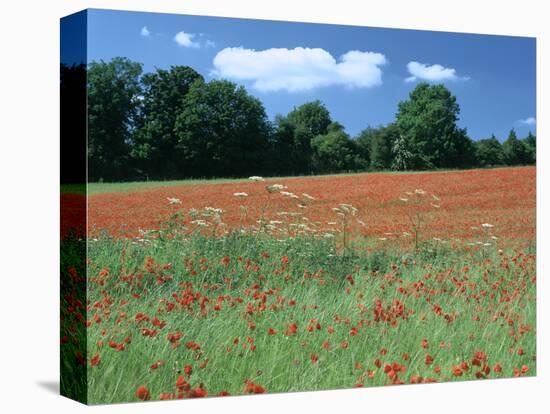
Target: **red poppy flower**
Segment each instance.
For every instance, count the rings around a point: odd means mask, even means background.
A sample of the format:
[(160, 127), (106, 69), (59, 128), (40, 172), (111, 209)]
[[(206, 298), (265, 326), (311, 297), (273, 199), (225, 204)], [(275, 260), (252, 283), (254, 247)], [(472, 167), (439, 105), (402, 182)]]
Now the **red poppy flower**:
[(139, 386), (136, 390), (135, 394), (137, 398), (138, 398), (144, 401), (150, 400), (151, 397), (150, 394), (149, 390), (144, 386)]
[(190, 390), (189, 395), (190, 398), (199, 398), (206, 397), (208, 394), (206, 390), (201, 386), (198, 387)]
[(101, 359), (99, 354), (97, 354), (93, 356), (90, 361), (91, 366), (95, 366), (99, 365)]
[(297, 324), (293, 323), (289, 325), (285, 333), (287, 336), (293, 335), (297, 332), (298, 328)]
[(249, 380), (245, 380), (245, 393), (261, 394), (266, 392), (265, 388)]
[(426, 365), (430, 365), (432, 364), (434, 360), (432, 356), (429, 354), (427, 354), (425, 358), (425, 363)]

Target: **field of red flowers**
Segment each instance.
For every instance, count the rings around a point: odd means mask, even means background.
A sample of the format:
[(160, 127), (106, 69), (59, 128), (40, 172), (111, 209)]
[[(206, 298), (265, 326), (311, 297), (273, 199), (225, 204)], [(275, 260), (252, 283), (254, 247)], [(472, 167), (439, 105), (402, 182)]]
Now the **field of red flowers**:
[[(191, 184), (136, 191), (90, 195), (88, 202), (88, 239), (67, 237), (62, 240), (62, 297), (61, 340), (62, 370), (70, 381), (60, 384), (66, 393), (91, 403), (174, 399), (387, 385), (528, 376), (536, 374), (535, 168), (516, 168), (411, 174), (372, 174), (242, 181), (233, 183)], [(62, 220), (67, 230), (82, 207), (82, 196), (62, 195), (71, 208)], [(365, 243), (352, 245), (359, 238)]]
[[(328, 245), (295, 240), (282, 243), (245, 236), (213, 245), (207, 237), (190, 244), (167, 239), (150, 248), (126, 240), (93, 242), (89, 248), (87, 307), (74, 306), (64, 320), (87, 326), (87, 354), (73, 356), (87, 370), (89, 403), (217, 396), (463, 380), (529, 376), (536, 374), (535, 309), (535, 256), (519, 250), (499, 253), (494, 249), (467, 253), (450, 250), (437, 255), (420, 253), (404, 258), (400, 255), (356, 257), (331, 256)], [(62, 337), (62, 346), (72, 347), (71, 334)]]
[[(89, 197), (89, 215), (88, 228), (92, 233), (103, 228), (114, 234), (136, 235), (139, 229), (157, 229), (178, 209), (202, 208), (208, 206), (224, 209), (223, 221), (230, 226), (254, 223), (262, 213), (274, 220), (279, 212), (303, 212), (310, 222), (317, 224), (320, 229), (324, 229), (336, 219), (332, 208), (342, 203), (349, 203), (358, 209), (358, 216), (365, 224), (362, 233), (379, 239), (409, 231), (411, 227), (410, 207), (399, 200), (406, 192), (421, 189), (440, 198), (438, 211), (433, 213), (424, 225), (425, 237), (456, 238), (475, 241), (479, 236), (479, 224), (489, 223), (495, 226), (495, 234), (505, 240), (526, 245), (532, 242), (535, 236), (536, 167), (402, 174), (375, 173), (359, 175), (273, 179), (262, 182), (245, 181), (237, 183), (205, 184), (163, 187), (141, 191), (98, 194)], [(282, 196), (271, 196), (267, 203), (265, 185), (279, 183), (287, 187), (289, 192), (302, 196), (303, 192), (315, 199), (307, 203), (307, 211), (299, 200)], [(178, 198), (182, 204), (171, 205), (167, 198)], [(248, 197), (237, 197), (234, 193), (246, 193)], [(245, 218), (241, 205), (247, 209)], [(192, 220), (187, 216), (187, 225)]]

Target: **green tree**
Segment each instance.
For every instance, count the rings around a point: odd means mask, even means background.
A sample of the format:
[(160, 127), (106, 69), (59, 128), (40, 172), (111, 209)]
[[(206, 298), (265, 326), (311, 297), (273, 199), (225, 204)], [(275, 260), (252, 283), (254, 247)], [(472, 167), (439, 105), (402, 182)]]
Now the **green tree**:
[(502, 148), (504, 156), (504, 160), (507, 165), (520, 165), (528, 163), (528, 154), (526, 148), (522, 142), (518, 139), (516, 133), (514, 129), (512, 129), (509, 134), (507, 140), (502, 144)]
[(361, 167), (365, 168), (369, 168), (371, 163), (371, 149), (374, 136), (377, 133), (378, 129), (372, 127), (368, 127), (361, 131), (355, 139), (357, 150), (361, 159)]
[(476, 152), (476, 156), (478, 163), (478, 165), (484, 167), (502, 165), (504, 164), (504, 156), (502, 146), (493, 134), (491, 138), (478, 140), (475, 144)]
[(296, 154), (295, 141), (295, 127), (286, 117), (279, 114), (275, 116), (273, 127), (272, 139), (270, 141), (270, 148), (267, 168), (270, 175), (291, 175), (303, 172), (300, 168), (299, 164), (295, 163)]
[(527, 163), (531, 164), (535, 164), (536, 162), (536, 136), (534, 136), (530, 130), (528, 135), (523, 141), (527, 154)]
[(390, 169), (392, 165), (392, 149), (396, 140), (399, 136), (399, 132), (396, 124), (389, 124), (388, 126), (372, 129), (374, 128), (367, 129), (370, 143), (370, 168), (374, 170), (379, 170)]
[(224, 80), (215, 80), (207, 83), (199, 82), (193, 83), (183, 101), (182, 110), (177, 116), (175, 130), (178, 140), (176, 151), (186, 168), (184, 176), (204, 177), (219, 176), (243, 176), (257, 174), (264, 169), (270, 127), (263, 105), (258, 99), (249, 95), (243, 87)]
[(457, 123), (460, 109), (456, 99), (444, 85), (430, 85), (426, 83), (421, 83), (409, 94), (409, 99), (399, 103), (396, 121), (399, 131), (403, 136), (408, 149), (412, 152), (413, 163), (410, 168), (423, 169), (465, 166), (472, 162), (472, 156), (473, 146), (466, 134), (466, 131), (457, 127)]
[(289, 173), (296, 174), (311, 173), (313, 153), (311, 143), (316, 136), (326, 134), (332, 121), (328, 110), (318, 99), (317, 101), (309, 102), (295, 108), (285, 117), (279, 116), (276, 120), (275, 141), (274, 145), (275, 159), (286, 158), (287, 162), (283, 164), (289, 168)]
[(341, 124), (334, 122), (328, 126), (326, 134), (316, 136), (311, 143), (313, 151), (312, 167), (315, 172), (326, 173), (349, 171), (356, 169), (360, 162), (358, 150), (355, 141), (351, 140)]
[(184, 167), (175, 150), (178, 141), (175, 132), (176, 118), (183, 109), (183, 102), (192, 84), (197, 81), (203, 81), (203, 77), (189, 66), (173, 66), (168, 70), (158, 69), (153, 73), (146, 74), (142, 77), (143, 91), (143, 107), (140, 126), (135, 138), (132, 155), (140, 172), (150, 177), (165, 178), (181, 178)]
[(142, 72), (142, 65), (125, 58), (117, 57), (108, 62), (103, 61), (90, 63), (88, 70), (88, 178), (92, 181), (101, 179), (108, 180), (118, 180), (127, 178), (130, 173), (129, 156), (130, 146), (135, 130), (137, 118), (139, 112), (141, 91), (140, 76)]

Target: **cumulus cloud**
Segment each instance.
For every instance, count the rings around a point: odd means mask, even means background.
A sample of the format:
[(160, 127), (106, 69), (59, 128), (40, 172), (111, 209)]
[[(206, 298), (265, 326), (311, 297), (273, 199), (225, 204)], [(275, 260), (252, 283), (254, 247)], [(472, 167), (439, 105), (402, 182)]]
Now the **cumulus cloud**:
[(141, 33), (140, 31), (141, 36), (147, 37), (150, 36), (150, 32), (148, 28), (146, 27), (148, 26), (144, 26), (143, 28), (142, 26)]
[(213, 61), (214, 68), (210, 74), (215, 77), (221, 77), (239, 81), (251, 81), (254, 88), (263, 92), (284, 90), (290, 92), (305, 91), (333, 85), (341, 85), (352, 88), (368, 88), (382, 84), (382, 71), (380, 67), (386, 64), (387, 60), (383, 54), (373, 52), (349, 51), (340, 57), (338, 61), (328, 52), (320, 48), (306, 48), (298, 47), (293, 49), (281, 48), (274, 48), (263, 50), (246, 49), (242, 47), (224, 49), (217, 53)]
[(420, 63), (415, 61), (412, 61), (407, 64), (407, 68), (411, 76), (405, 79), (406, 82), (413, 82), (417, 80), (423, 80), (431, 82), (437, 82), (463, 80), (468, 80), (470, 77), (460, 77), (456, 74), (456, 70), (453, 68), (446, 68), (439, 64), (434, 64), (432, 65)]
[(183, 47), (195, 48), (199, 48), (200, 46), (199, 42), (194, 41), (195, 34), (191, 33), (187, 33), (183, 31), (180, 31), (175, 35), (174, 40), (177, 44)]
[(530, 126), (534, 126), (536, 123), (536, 119), (533, 117), (529, 117), (525, 119), (521, 119), (517, 121), (518, 124), (523, 125)]

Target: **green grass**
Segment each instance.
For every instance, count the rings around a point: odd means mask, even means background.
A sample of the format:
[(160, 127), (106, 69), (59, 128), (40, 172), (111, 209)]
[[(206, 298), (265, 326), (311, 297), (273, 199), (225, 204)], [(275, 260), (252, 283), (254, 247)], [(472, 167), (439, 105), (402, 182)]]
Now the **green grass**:
[[(95, 403), (134, 401), (137, 386), (146, 386), (155, 400), (162, 393), (174, 392), (176, 379), (185, 364), (193, 366), (193, 374), (185, 377), (194, 388), (202, 383), (211, 396), (223, 390), (240, 395), (247, 379), (264, 386), (268, 392), (277, 392), (345, 388), (361, 383), (365, 386), (385, 385), (391, 382), (383, 366), (396, 362), (406, 367), (397, 377), (406, 383), (415, 375), (440, 381), (474, 379), (480, 367), (471, 365), (475, 352), (485, 352), (490, 371), (486, 378), (511, 377), (515, 368), (528, 367), (527, 375), (535, 375), (535, 259), (521, 251), (498, 252), (495, 248), (474, 250), (452, 250), (426, 244), (418, 251), (384, 251), (338, 254), (332, 241), (309, 238), (280, 241), (264, 236), (234, 235), (213, 239), (196, 234), (186, 239), (161, 238), (145, 243), (104, 238), (88, 244), (88, 285), (89, 321), (97, 315), (102, 319), (87, 330), (88, 360), (97, 353), (102, 361), (96, 366), (88, 366), (88, 402)], [(187, 288), (197, 299), (187, 307), (179, 304), (171, 311), (167, 311), (167, 303), (176, 303), (172, 295), (180, 296)], [(137, 322), (134, 316), (140, 312), (167, 323), (161, 330), (148, 322)], [(375, 303), (379, 298), (388, 316), (388, 321), (375, 319)], [(183, 332), (178, 346), (173, 348), (167, 338), (168, 332)], [(128, 336), (131, 340), (120, 353), (107, 345), (109, 339), (121, 344)], [(470, 366), (460, 376), (452, 376), (453, 367), (464, 361)], [(201, 351), (191, 351), (184, 346), (188, 340), (201, 344)], [(290, 323), (298, 324), (298, 332), (290, 337), (284, 333)], [(141, 334), (144, 327), (160, 331), (154, 338)], [(306, 326), (318, 323), (321, 329), (309, 332)], [(125, 276), (140, 276), (129, 283), (120, 280)], [(502, 374), (492, 371), (496, 363), (502, 364)], [(151, 369), (151, 363), (165, 361), (159, 369)], [(425, 359), (428, 352), (435, 360), (426, 366)], [(223, 297), (220, 310), (214, 310), (219, 297)], [(252, 338), (256, 349), (251, 351), (247, 336)], [(421, 348), (422, 339), (428, 339), (428, 349)], [(278, 331), (274, 336), (266, 334), (269, 327)], [(434, 311), (434, 304), (442, 307), (441, 315)], [(246, 313), (246, 303), (252, 304), (252, 313)], [(199, 367), (206, 357), (209, 363), (203, 369)], [(323, 348), (323, 341), (330, 341), (330, 349)], [(311, 361), (311, 354), (319, 356), (316, 364)], [(516, 329), (517, 339), (510, 335), (510, 329)], [(531, 327), (520, 335), (520, 326)], [(381, 359), (381, 369), (375, 365), (375, 359)], [(265, 297), (265, 310), (258, 309)], [(352, 326), (357, 328), (357, 335), (351, 335)], [(404, 313), (399, 315), (399, 306), (404, 306)], [(201, 309), (202, 297), (208, 298)]]

